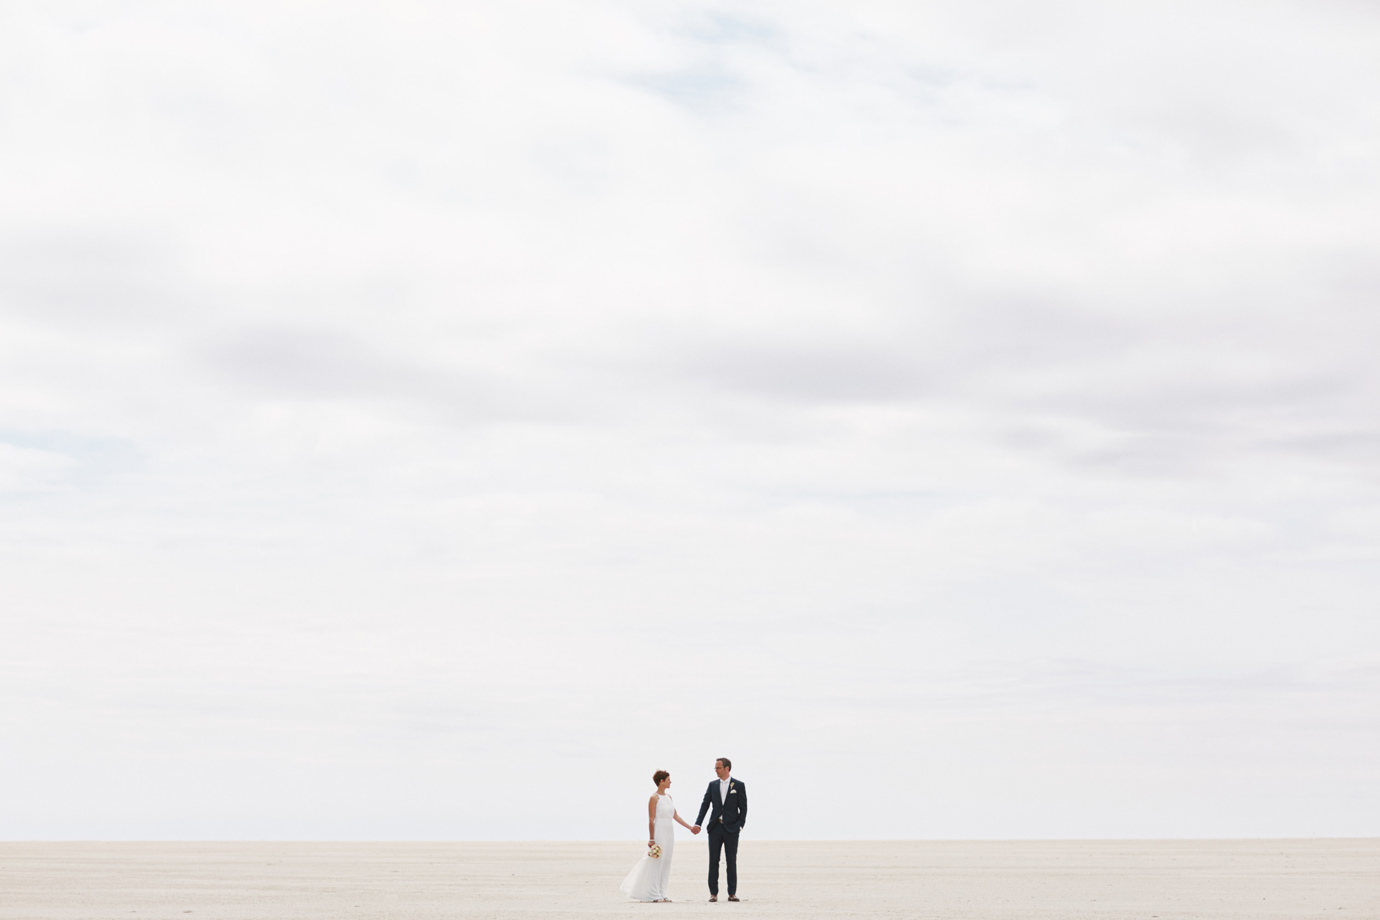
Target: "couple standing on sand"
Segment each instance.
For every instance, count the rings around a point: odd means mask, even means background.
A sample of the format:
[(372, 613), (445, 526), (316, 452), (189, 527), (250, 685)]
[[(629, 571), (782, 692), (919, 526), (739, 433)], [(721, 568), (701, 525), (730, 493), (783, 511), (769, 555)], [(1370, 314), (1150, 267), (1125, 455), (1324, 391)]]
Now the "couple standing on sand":
[(747, 810), (745, 785), (731, 775), (731, 760), (719, 757), (715, 762), (716, 781), (710, 781), (693, 827), (681, 819), (668, 792), (671, 782), (669, 773), (660, 769), (652, 776), (658, 792), (649, 799), (649, 852), (634, 867), (619, 889), (631, 899), (650, 902), (670, 902), (667, 891), (674, 846), (674, 821), (689, 829), (699, 835), (706, 812), (712, 811), (707, 829), (709, 841), (709, 869), (708, 880), (711, 902), (718, 901), (720, 851), (726, 855), (727, 892), (729, 901), (738, 901), (736, 859), (739, 834), (744, 824)]

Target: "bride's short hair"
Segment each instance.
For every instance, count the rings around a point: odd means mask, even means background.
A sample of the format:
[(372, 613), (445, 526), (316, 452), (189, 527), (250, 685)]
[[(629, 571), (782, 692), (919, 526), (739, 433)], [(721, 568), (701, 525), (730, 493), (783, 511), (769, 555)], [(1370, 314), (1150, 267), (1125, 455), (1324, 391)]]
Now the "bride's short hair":
[(653, 783), (659, 786), (661, 782), (670, 776), (669, 772), (662, 770), (658, 770), (653, 775)]

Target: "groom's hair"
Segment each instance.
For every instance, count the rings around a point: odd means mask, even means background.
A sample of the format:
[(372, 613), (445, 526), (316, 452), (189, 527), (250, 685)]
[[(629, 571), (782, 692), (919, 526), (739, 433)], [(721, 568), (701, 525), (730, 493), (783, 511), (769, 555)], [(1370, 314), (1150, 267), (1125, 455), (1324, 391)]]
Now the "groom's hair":
[(653, 775), (653, 783), (659, 786), (662, 781), (670, 776), (669, 772), (662, 770), (658, 770)]
[(721, 757), (716, 759), (722, 764), (724, 769), (731, 770), (732, 766), (731, 760), (727, 758)]

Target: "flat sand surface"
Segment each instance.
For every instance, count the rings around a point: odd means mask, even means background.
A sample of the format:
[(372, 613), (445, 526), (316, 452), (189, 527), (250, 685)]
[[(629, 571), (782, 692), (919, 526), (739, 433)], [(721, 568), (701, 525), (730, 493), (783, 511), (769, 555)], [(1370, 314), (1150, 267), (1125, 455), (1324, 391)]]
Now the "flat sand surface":
[(645, 904), (623, 901), (616, 887), (642, 852), (636, 843), (0, 843), (0, 918), (226, 920), (318, 918), (566, 918), (748, 915), (761, 918), (1157, 918), (1380, 918), (1380, 840), (949, 842), (766, 842), (744, 839), (740, 854), (740, 903), (707, 904), (706, 848), (699, 840), (678, 840), (671, 883), (672, 904)]

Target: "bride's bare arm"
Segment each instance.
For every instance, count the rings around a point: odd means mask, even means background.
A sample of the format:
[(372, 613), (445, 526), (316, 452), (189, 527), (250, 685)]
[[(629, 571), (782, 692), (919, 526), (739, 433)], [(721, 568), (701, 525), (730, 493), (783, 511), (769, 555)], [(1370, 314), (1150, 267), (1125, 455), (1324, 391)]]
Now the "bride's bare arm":
[(655, 821), (657, 805), (657, 796), (653, 795), (649, 801), (649, 832), (648, 836), (649, 842), (649, 847), (655, 844)]
[(675, 821), (688, 829), (691, 829), (693, 832), (693, 827), (679, 816), (678, 812), (674, 812), (673, 815)]

